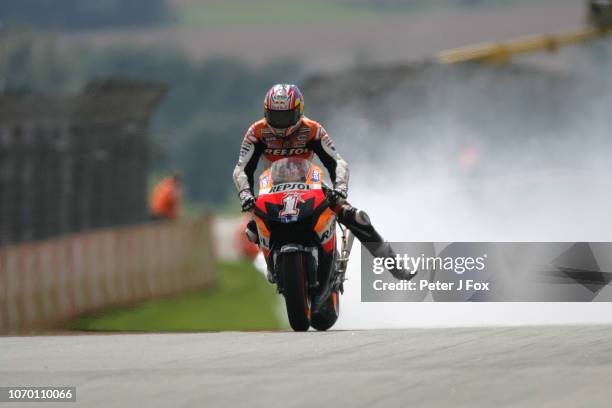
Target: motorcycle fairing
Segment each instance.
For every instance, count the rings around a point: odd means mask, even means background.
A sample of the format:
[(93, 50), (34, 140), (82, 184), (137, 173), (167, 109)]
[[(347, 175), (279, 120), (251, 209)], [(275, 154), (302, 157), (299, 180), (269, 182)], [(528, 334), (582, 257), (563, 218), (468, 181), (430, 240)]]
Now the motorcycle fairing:
[(270, 252), (275, 229), (278, 236), (285, 235), (291, 232), (296, 235), (305, 234), (309, 231), (315, 234), (323, 250), (328, 253), (332, 252), (335, 247), (335, 214), (328, 206), (323, 188), (324, 173), (322, 169), (311, 163), (306, 180), (297, 182), (274, 183), (269, 169), (263, 172), (259, 179), (259, 193), (255, 210), (255, 218), (260, 239), (260, 247), (267, 258)]

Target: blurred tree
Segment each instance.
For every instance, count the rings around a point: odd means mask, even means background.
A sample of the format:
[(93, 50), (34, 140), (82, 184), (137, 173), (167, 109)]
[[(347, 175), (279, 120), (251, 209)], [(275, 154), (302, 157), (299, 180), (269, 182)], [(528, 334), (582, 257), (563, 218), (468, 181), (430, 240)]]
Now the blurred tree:
[(85, 59), (77, 58), (76, 51), (61, 50), (57, 47), (53, 36), (45, 36), (37, 37), (32, 31), (22, 28), (14, 30), (9, 30), (0, 31), (0, 91), (5, 88), (43, 91), (47, 92), (62, 91), (76, 91), (83, 82), (82, 77), (85, 70)]
[(199, 130), (189, 133), (189, 138), (185, 143), (181, 144), (175, 154), (177, 160), (183, 169), (189, 196), (195, 199), (217, 204), (223, 203), (231, 192), (233, 187), (231, 176), (237, 155), (239, 141), (245, 127), (235, 121), (227, 124), (219, 119), (207, 121)]
[(196, 63), (175, 49), (157, 48), (112, 48), (104, 50), (57, 48), (52, 37), (40, 38), (28, 30), (0, 34), (0, 81), (9, 89), (31, 89), (40, 92), (76, 92), (91, 80), (117, 77), (158, 81), (167, 84), (170, 90), (157, 111), (153, 124), (154, 146), (152, 146), (155, 171), (181, 170), (185, 176), (185, 190), (187, 198), (221, 206), (234, 190), (231, 174), (243, 135), (249, 125), (262, 116), (263, 96), (269, 87), (278, 82), (299, 82), (304, 75), (298, 65), (289, 61), (278, 61), (262, 67), (250, 67), (237, 60), (219, 58)]

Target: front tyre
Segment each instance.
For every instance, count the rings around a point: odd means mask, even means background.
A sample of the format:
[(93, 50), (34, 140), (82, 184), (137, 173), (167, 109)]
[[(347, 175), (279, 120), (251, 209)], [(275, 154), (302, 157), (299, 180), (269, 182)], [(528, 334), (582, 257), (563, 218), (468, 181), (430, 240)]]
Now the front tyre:
[(310, 325), (311, 307), (308, 291), (308, 286), (305, 254), (301, 252), (291, 252), (280, 254), (278, 261), (278, 271), (283, 283), (283, 292), (285, 299), (286, 307), (290, 325), (294, 331), (307, 331)]

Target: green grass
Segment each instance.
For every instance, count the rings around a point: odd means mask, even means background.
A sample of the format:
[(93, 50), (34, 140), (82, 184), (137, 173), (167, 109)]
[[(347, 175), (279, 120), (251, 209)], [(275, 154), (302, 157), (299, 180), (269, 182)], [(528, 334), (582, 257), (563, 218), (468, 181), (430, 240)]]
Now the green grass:
[(213, 212), (217, 216), (230, 216), (241, 217), (240, 202), (236, 193), (232, 191), (221, 205), (214, 205), (201, 201), (192, 201), (187, 198), (184, 198), (182, 216), (189, 218), (198, 218), (207, 213)]
[(68, 323), (67, 327), (72, 330), (115, 331), (200, 331), (234, 330), (277, 330), (285, 327), (285, 323), (280, 322), (278, 316), (278, 306), (279, 298), (273, 285), (268, 284), (264, 277), (248, 262), (220, 263), (218, 282), (214, 288), (177, 297), (147, 301), (130, 307), (120, 308), (93, 315), (83, 316)]

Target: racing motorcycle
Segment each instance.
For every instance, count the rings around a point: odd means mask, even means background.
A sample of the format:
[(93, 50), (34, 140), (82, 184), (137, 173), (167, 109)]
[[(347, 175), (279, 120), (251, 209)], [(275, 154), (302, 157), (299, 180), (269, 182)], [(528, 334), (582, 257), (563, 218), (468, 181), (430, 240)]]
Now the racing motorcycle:
[[(296, 331), (307, 331), (310, 326), (321, 331), (331, 328), (337, 320), (340, 309), (340, 302), (348, 261), (354, 238), (353, 234), (336, 222), (336, 216), (326, 195), (327, 188), (323, 181), (324, 171), (308, 160), (297, 158), (286, 158), (274, 162), (259, 178), (259, 189), (254, 214), (259, 236), (259, 244), (279, 293), (284, 296), (290, 326)], [(337, 225), (341, 230), (340, 248), (337, 248)]]

